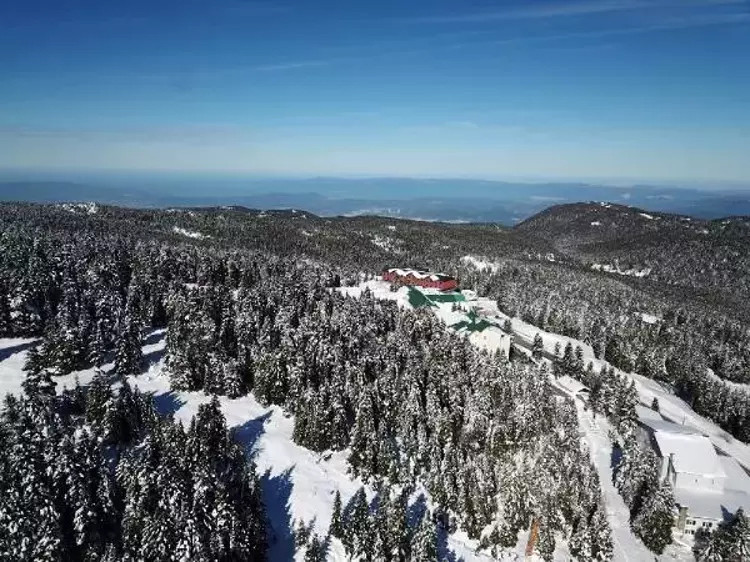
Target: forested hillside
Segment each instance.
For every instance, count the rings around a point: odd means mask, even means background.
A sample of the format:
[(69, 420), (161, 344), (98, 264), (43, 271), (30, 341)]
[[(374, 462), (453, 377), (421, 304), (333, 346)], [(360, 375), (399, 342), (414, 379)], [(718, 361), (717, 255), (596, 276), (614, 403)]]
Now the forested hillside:
[[(103, 392), (101, 381), (61, 400), (44, 399), (47, 415), (32, 415), (33, 389), (22, 402), (6, 404), (0, 439), (21, 445), (31, 431), (39, 433), (39, 471), (62, 442), (85, 432), (100, 476), (115, 491), (107, 538), (79, 539), (73, 500), (51, 489), (50, 552), (68, 552), (70, 559), (96, 559), (128, 551), (128, 485), (124, 469), (105, 468), (97, 458), (140, 459), (149, 442), (191, 441), (194, 430), (173, 429), (167, 420), (138, 425), (118, 438), (110, 420), (127, 387), (118, 381), (142, 368), (142, 344), (148, 329), (167, 328), (166, 365), (173, 389), (234, 397), (250, 393), (263, 403), (278, 405), (294, 417), (294, 441), (312, 451), (347, 451), (350, 472), (365, 481), (388, 483), (384, 502), (399, 501), (401, 491), (423, 485), (437, 506), (432, 520), (397, 537), (367, 531), (371, 525), (344, 517), (340, 539), (352, 556), (365, 556), (377, 544), (385, 559), (401, 559), (413, 548), (425, 549), (435, 532), (461, 529), (491, 552), (514, 545), (530, 520), (540, 521), (539, 554), (549, 560), (561, 540), (578, 560), (609, 560), (613, 548), (596, 473), (578, 439), (575, 409), (551, 390), (546, 375), (534, 363), (508, 362), (475, 349), (428, 313), (406, 311), (366, 294), (355, 300), (332, 290), (395, 265), (422, 267), (456, 275), (463, 286), (495, 298), (501, 310), (542, 328), (581, 339), (617, 367), (670, 383), (694, 408), (745, 441), (750, 440), (750, 395), (740, 383), (748, 382), (750, 338), (743, 308), (727, 309), (710, 280), (729, 271), (723, 257), (714, 264), (708, 246), (693, 288), (703, 294), (688, 300), (662, 277), (636, 277), (591, 269), (591, 248), (627, 243), (618, 235), (590, 236), (582, 247), (553, 233), (568, 221), (548, 211), (531, 233), (528, 224), (513, 230), (490, 225), (449, 225), (377, 218), (321, 218), (302, 211), (264, 212), (237, 208), (152, 210), (130, 210), (93, 205), (0, 205), (0, 337), (39, 337), (26, 366), (31, 381), (41, 380), (112, 361), (114, 389), (101, 406), (91, 392)], [(686, 220), (670, 218), (667, 230), (649, 230), (657, 218), (627, 218), (635, 212), (616, 210), (630, 241), (664, 234), (664, 254), (669, 254), (670, 233)], [(220, 545), (192, 545), (221, 559), (248, 559)], [(571, 228), (596, 228), (590, 204)], [(180, 546), (180, 532), (165, 531), (161, 553)], [(19, 474), (1, 469), (4, 489), (16, 488)], [(156, 517), (158, 502), (151, 498), (136, 517)], [(648, 263), (652, 272), (673, 267), (667, 255)], [(325, 540), (312, 536), (305, 552), (325, 552)], [(153, 419), (147, 398), (137, 397), (140, 418)], [(249, 539), (248, 548), (262, 549), (260, 521)], [(744, 232), (738, 225), (725, 245), (737, 248)], [(14, 467), (13, 446), (7, 446), (0, 466)], [(195, 482), (195, 466), (185, 460), (184, 482)], [(1, 506), (0, 523), (11, 521), (11, 507)], [(262, 521), (260, 502), (252, 515), (236, 515)], [(47, 431), (51, 419), (63, 419), (59, 430)], [(21, 553), (19, 543), (7, 543), (7, 552)], [(88, 492), (98, 502), (110, 501), (98, 491)], [(401, 517), (390, 506), (379, 517)], [(227, 455), (235, 455), (230, 437), (225, 439)], [(741, 296), (742, 282), (726, 289)], [(181, 527), (190, 516), (166, 524)], [(30, 431), (17, 429), (22, 418)]]
[[(408, 312), (366, 294), (355, 300), (331, 290), (345, 280), (424, 246), (424, 263), (450, 246), (461, 252), (475, 243), (488, 249), (496, 241), (521, 257), (524, 249), (510, 234), (489, 225), (475, 229), (416, 223), (387, 223), (377, 219), (341, 220), (325, 231), (325, 221), (300, 212), (273, 215), (232, 210), (148, 212), (82, 207), (3, 206), (1, 223), (2, 335), (42, 338), (29, 354), (27, 399), (6, 402), (1, 435), (12, 447), (3, 448), (2, 487), (20, 495), (16, 503), (0, 505), (0, 524), (10, 525), (21, 505), (35, 505), (13, 468), (32, 431), (41, 450), (26, 470), (44, 482), (56, 500), (45, 527), (15, 529), (5, 551), (20, 559), (105, 559), (132, 553), (135, 544), (154, 546), (145, 559), (168, 560), (174, 550), (187, 548), (180, 537), (197, 525), (209, 541), (195, 540), (186, 559), (251, 560), (263, 543), (261, 502), (248, 514), (234, 514), (233, 498), (251, 494), (228, 483), (210, 497), (220, 504), (208, 514), (194, 513), (204, 492), (202, 463), (235, 463), (233, 470), (217, 469), (217, 478), (245, 470), (215, 408), (205, 410), (188, 431), (154, 418), (147, 399), (136, 396), (132, 413), (125, 375), (140, 372), (145, 331), (154, 328), (167, 328), (166, 365), (173, 388), (234, 397), (251, 392), (262, 402), (281, 405), (294, 419), (294, 441), (313, 451), (346, 450), (352, 476), (391, 487), (382, 501), (397, 501), (398, 491), (423, 485), (437, 508), (432, 519), (398, 534), (373, 532), (356, 500), (334, 529), (350, 555), (368, 560), (374, 547), (382, 560), (432, 559), (436, 532), (463, 531), (489, 551), (514, 547), (531, 519), (540, 522), (539, 555), (550, 561), (559, 540), (580, 560), (610, 560), (613, 547), (597, 475), (578, 437), (575, 408), (553, 392), (543, 371), (533, 364), (516, 364), (477, 350), (426, 312)], [(63, 441), (86, 434), (96, 480), (107, 482), (114, 491), (89, 490), (85, 500), (68, 497), (46, 473)], [(47, 390), (53, 377), (112, 360), (113, 391), (100, 378), (60, 401)], [(92, 521), (112, 529), (106, 537), (84, 538), (77, 517), (82, 502), (113, 502), (110, 524), (98, 510), (90, 508)], [(375, 235), (376, 228), (393, 236), (403, 230), (410, 234), (401, 255), (375, 241), (382, 253), (349, 250)], [(187, 460), (171, 450), (195, 441), (205, 422), (213, 436), (206, 446), (222, 448), (217, 452), (186, 448)], [(185, 488), (185, 505), (173, 519), (171, 489), (151, 489), (164, 477)], [(321, 556), (327, 542), (314, 535), (304, 547), (308, 556)], [(404, 513), (393, 507), (371, 517), (386, 517), (389, 530)], [(29, 538), (49, 546), (48, 551), (27, 551)], [(44, 417), (34, 405), (38, 393), (46, 395)], [(298, 246), (291, 229), (320, 232), (300, 235)], [(247, 536), (247, 547), (235, 535), (240, 525)], [(103, 463), (115, 450), (116, 466)]]

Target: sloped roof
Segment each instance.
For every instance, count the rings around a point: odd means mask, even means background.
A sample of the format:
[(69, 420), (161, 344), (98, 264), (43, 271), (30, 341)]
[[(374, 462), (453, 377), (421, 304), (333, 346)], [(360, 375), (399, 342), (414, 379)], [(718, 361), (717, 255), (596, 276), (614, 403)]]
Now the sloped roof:
[(565, 389), (573, 394), (577, 394), (583, 391), (589, 392), (589, 390), (586, 386), (579, 381), (569, 376), (565, 375), (557, 378), (557, 383)]
[(716, 451), (708, 438), (702, 435), (678, 433), (673, 431), (657, 430), (654, 435), (661, 457), (666, 458), (673, 454), (673, 465), (676, 472), (702, 475), (706, 476), (725, 477), (726, 473), (718, 459)]
[(395, 268), (390, 268), (387, 272), (393, 273), (399, 276), (406, 276), (410, 275), (418, 279), (427, 279), (434, 281), (452, 280), (453, 278), (447, 275), (439, 273), (433, 273), (420, 270)]
[(728, 520), (741, 506), (744, 510), (750, 508), (750, 497), (745, 492), (736, 490), (710, 491), (676, 488), (674, 492), (675, 502), (679, 505), (688, 507), (688, 517), (700, 517), (719, 521)]

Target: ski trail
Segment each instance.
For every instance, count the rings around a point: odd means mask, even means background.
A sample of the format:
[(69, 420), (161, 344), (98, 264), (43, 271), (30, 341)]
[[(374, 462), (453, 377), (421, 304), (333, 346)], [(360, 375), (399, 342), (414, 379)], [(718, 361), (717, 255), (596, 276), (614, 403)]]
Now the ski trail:
[[(612, 481), (611, 457), (612, 445), (608, 436), (610, 427), (606, 419), (600, 416), (595, 419), (590, 411), (585, 411), (580, 401), (566, 392), (573, 399), (576, 407), (579, 427), (589, 446), (590, 456), (599, 476), (601, 490), (604, 497), (607, 509), (607, 518), (611, 527), (614, 546), (613, 562), (652, 562), (656, 557), (631, 531), (629, 521), (630, 517), (629, 510)], [(565, 392), (562, 388), (556, 385), (561, 391)]]

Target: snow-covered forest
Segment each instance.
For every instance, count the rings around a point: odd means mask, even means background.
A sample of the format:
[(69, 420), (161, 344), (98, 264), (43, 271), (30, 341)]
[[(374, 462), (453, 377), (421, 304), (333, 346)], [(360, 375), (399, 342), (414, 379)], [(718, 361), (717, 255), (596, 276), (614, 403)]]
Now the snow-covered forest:
[[(0, 210), (0, 337), (29, 339), (22, 396), (5, 397), (0, 418), (0, 560), (261, 560), (275, 541), (267, 526), (271, 498), (263, 497), (254, 461), (228, 426), (216, 397), (200, 406), (189, 425), (160, 414), (151, 399), (127, 381), (148, 367), (142, 351), (152, 330), (167, 330), (163, 363), (172, 391), (233, 399), (248, 396), (291, 417), (293, 443), (321, 456), (342, 454), (351, 480), (364, 486), (345, 502), (337, 492), (329, 521), (299, 521), (293, 536), (298, 558), (321, 561), (340, 551), (358, 560), (433, 560), (447, 557), (438, 537), (461, 532), (480, 553), (498, 558), (523, 547), (531, 525), (539, 531), (534, 555), (550, 561), (561, 551), (576, 560), (612, 560), (615, 549), (598, 473), (580, 436), (576, 406), (549, 383), (550, 374), (583, 380), (592, 391), (591, 408), (609, 420), (622, 454), (612, 477), (630, 511), (632, 531), (656, 554), (671, 542), (671, 490), (657, 480), (649, 454), (634, 438), (636, 396), (631, 384), (610, 371), (593, 372), (571, 346), (561, 351), (550, 372), (545, 362), (518, 356), (512, 360), (477, 349), (426, 310), (405, 310), (366, 291), (355, 299), (333, 289), (373, 275), (399, 259), (458, 274), (461, 283), (497, 300), (500, 309), (549, 330), (582, 339), (615, 366), (669, 382), (696, 408), (746, 442), (750, 436), (747, 390), (731, 382), (734, 362), (744, 365), (747, 333), (734, 320), (689, 308), (673, 310), (662, 300), (601, 274), (548, 263), (535, 241), (525, 242), (491, 226), (440, 226), (375, 220), (336, 224), (302, 213), (246, 213), (230, 209), (182, 212), (140, 211), (98, 207), (96, 213), (33, 205), (1, 205)], [(91, 381), (56, 393), (54, 380), (89, 368), (96, 372)], [(462, 257), (472, 252), (494, 256), (500, 246), (507, 257), (482, 270)], [(414, 517), (413, 491), (423, 489), (429, 501)], [(381, 229), (402, 242), (384, 247), (372, 233)], [(645, 306), (660, 319), (654, 324), (644, 320)]]

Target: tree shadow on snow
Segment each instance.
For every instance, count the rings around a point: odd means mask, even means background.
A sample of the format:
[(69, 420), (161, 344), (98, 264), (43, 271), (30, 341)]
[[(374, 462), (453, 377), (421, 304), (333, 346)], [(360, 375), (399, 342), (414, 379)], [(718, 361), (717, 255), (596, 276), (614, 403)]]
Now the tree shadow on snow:
[(165, 335), (165, 333), (161, 331), (156, 331), (148, 335), (143, 342), (143, 345), (152, 345), (157, 343), (163, 339)]
[(161, 348), (150, 352), (143, 355), (142, 367), (140, 373), (141, 374), (145, 373), (154, 365), (160, 362), (163, 358), (165, 354), (165, 349)]
[(271, 476), (270, 469), (265, 472), (261, 478), (261, 486), (269, 524), (268, 532), (269, 552), (269, 560), (278, 561), (290, 561), (294, 559), (295, 549), (292, 518), (290, 508), (290, 499), (293, 483), (291, 476), (294, 466), (275, 476)]
[(416, 500), (409, 505), (407, 511), (407, 522), (410, 527), (415, 533), (423, 517), (431, 517), (435, 520), (436, 536), (436, 541), (438, 560), (450, 562), (462, 562), (464, 559), (458, 559), (455, 554), (450, 548), (448, 544), (447, 518), (444, 512), (438, 511), (432, 514), (429, 514), (426, 495), (420, 493)]
[(424, 494), (421, 493), (414, 502), (409, 505), (407, 511), (407, 520), (408, 524), (411, 529), (416, 529), (427, 511), (427, 500)]
[(237, 426), (233, 429), (233, 436), (244, 448), (248, 457), (253, 458), (256, 454), (258, 441), (265, 431), (265, 425), (272, 415), (272, 411), (271, 410), (256, 418), (247, 421), (241, 425)]
[(155, 407), (160, 414), (167, 416), (173, 415), (175, 413), (185, 404), (185, 401), (181, 399), (172, 391), (168, 391), (157, 395), (152, 395)]
[(455, 553), (450, 548), (448, 544), (448, 533), (445, 527), (440, 523), (436, 523), (437, 547), (438, 560), (449, 562), (464, 562), (464, 558), (457, 558)]
[(31, 342), (24, 343), (0, 349), (0, 362), (5, 360), (15, 354), (29, 349), (34, 346), (39, 342), (33, 341)]
[(616, 469), (620, 462), (622, 457), (622, 450), (619, 444), (615, 443), (612, 448), (610, 462), (610, 469)]

